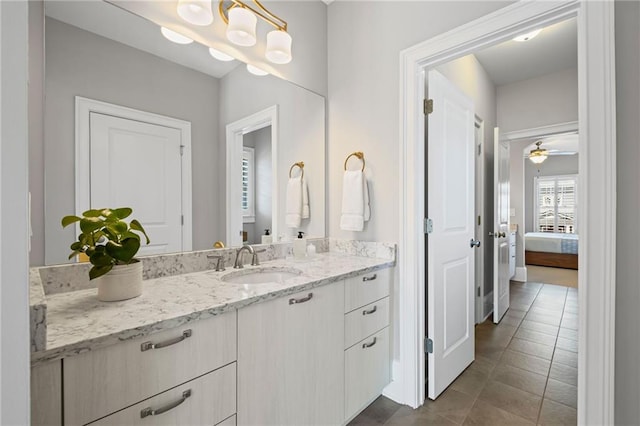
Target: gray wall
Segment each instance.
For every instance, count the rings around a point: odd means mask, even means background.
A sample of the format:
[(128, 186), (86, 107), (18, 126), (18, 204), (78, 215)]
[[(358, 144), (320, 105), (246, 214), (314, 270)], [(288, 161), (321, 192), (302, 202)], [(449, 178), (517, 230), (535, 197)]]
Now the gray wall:
[(256, 178), (255, 185), (255, 222), (242, 224), (244, 231), (248, 232), (248, 240), (250, 244), (260, 244), (265, 229), (272, 229), (272, 164), (271, 141), (271, 125), (244, 135), (243, 140), (243, 145), (253, 147), (254, 149), (254, 157)]
[(518, 224), (518, 230), (516, 234), (516, 267), (524, 267), (524, 258), (525, 206), (525, 196), (524, 192), (525, 184), (525, 161), (529, 161), (523, 157), (525, 148), (535, 141), (532, 140), (513, 141), (510, 146), (510, 208), (515, 214), (510, 217), (510, 224)]
[(640, 238), (640, 229), (638, 225), (640, 206), (640, 67), (640, 2), (615, 1), (616, 38), (617, 132), (617, 221), (616, 244), (617, 267), (616, 292), (616, 312), (615, 421), (617, 425), (637, 425), (640, 418), (640, 311), (640, 268), (638, 242)]
[[(61, 230), (60, 219), (65, 215), (74, 213), (74, 99), (76, 95), (189, 121), (192, 126), (193, 245), (193, 249), (207, 249), (223, 235), (224, 224), (218, 215), (217, 202), (224, 198), (216, 185), (217, 173), (219, 80), (146, 53), (54, 20), (47, 18), (45, 27), (46, 39), (45, 122), (44, 154), (45, 164), (45, 225), (46, 231), (45, 248), (47, 265), (67, 261), (68, 246), (74, 239), (74, 229)], [(31, 176), (34, 181), (40, 178), (41, 165), (33, 163)], [(34, 240), (43, 239), (43, 235), (34, 235)], [(38, 159), (34, 153), (32, 160)]]
[[(525, 192), (525, 205), (524, 209), (525, 213), (525, 232), (534, 232), (534, 188), (535, 176), (552, 176), (572, 174), (578, 174), (578, 168), (579, 154), (568, 156), (549, 156), (542, 164), (538, 165), (534, 164), (530, 161), (525, 161), (525, 178), (524, 182)], [(580, 188), (578, 188), (578, 198), (580, 195)]]

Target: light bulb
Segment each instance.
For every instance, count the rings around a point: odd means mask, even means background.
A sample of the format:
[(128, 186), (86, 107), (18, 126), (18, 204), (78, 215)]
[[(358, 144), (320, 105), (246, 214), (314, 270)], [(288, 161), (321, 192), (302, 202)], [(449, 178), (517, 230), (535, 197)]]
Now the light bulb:
[(218, 60), (226, 62), (235, 60), (233, 59), (235, 58), (231, 56), (218, 50), (213, 48), (209, 48), (209, 52), (212, 57)]
[(164, 27), (161, 27), (161, 32), (164, 37), (171, 41), (175, 43), (182, 44), (189, 44), (193, 42), (193, 40), (174, 31)]
[(248, 63), (246, 67), (248, 72), (257, 76), (265, 76), (269, 74), (269, 73), (253, 65), (249, 64)]
[(284, 64), (289, 63), (292, 59), (291, 50), (292, 38), (287, 32), (279, 30), (275, 30), (267, 33), (267, 42), (265, 56), (271, 62), (278, 64)]
[(228, 11), (229, 22), (226, 32), (228, 40), (237, 45), (246, 47), (255, 45), (256, 41), (256, 29), (257, 19), (256, 15), (247, 9), (240, 7), (234, 7)]
[(541, 31), (541, 29), (538, 29), (521, 35), (517, 37), (513, 38), (513, 41), (521, 42), (528, 41), (537, 36)]
[(213, 15), (211, 7), (211, 0), (178, 0), (177, 12), (180, 17), (186, 21), (194, 25), (204, 26), (209, 25), (213, 22)]

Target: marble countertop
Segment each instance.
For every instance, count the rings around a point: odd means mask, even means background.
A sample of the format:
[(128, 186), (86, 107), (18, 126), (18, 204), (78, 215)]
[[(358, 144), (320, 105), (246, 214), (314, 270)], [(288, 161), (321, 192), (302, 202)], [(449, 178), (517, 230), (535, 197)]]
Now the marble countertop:
[(246, 266), (244, 270), (249, 271), (253, 268), (294, 268), (303, 271), (301, 275), (288, 279), (284, 283), (238, 284), (220, 281), (223, 276), (238, 271), (230, 268), (223, 272), (204, 271), (147, 280), (143, 282), (144, 288), (141, 297), (119, 302), (100, 302), (97, 298), (95, 289), (81, 290), (47, 296), (47, 330), (46, 349), (32, 353), (32, 365), (97, 349), (123, 341), (133, 339), (263, 301), (281, 297), (394, 265), (396, 261), (389, 259), (363, 257), (342, 253), (330, 252), (317, 254), (314, 258), (297, 261), (293, 259), (281, 259), (265, 262), (258, 267)]

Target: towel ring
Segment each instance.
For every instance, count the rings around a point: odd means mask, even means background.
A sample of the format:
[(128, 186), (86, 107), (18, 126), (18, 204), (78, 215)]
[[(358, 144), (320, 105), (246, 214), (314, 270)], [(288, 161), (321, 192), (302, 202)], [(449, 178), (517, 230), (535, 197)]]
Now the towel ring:
[(354, 156), (361, 160), (362, 162), (362, 167), (361, 171), (364, 171), (365, 167), (365, 161), (363, 152), (352, 152), (345, 160), (344, 165), (344, 169), (346, 172), (347, 168), (347, 164), (349, 159)]
[(292, 176), (292, 172), (294, 168), (295, 167), (296, 167), (300, 168), (301, 172), (301, 177), (304, 177), (304, 162), (302, 161), (298, 162), (297, 162), (292, 165), (289, 171), (289, 178), (293, 177)]

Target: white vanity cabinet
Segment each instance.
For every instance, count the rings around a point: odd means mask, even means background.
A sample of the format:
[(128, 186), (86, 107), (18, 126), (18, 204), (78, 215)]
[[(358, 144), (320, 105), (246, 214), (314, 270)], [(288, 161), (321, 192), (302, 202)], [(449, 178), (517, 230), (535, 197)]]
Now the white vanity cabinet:
[(243, 308), (238, 311), (238, 403), (237, 417), (239, 425), (338, 425), (344, 422), (344, 281), (316, 288)]
[(345, 419), (350, 420), (382, 393), (383, 388), (390, 382), (390, 356), (391, 346), (389, 330), (390, 319), (389, 310), (389, 296), (393, 275), (393, 269), (385, 269), (345, 280), (345, 339), (344, 346), (345, 368)]
[[(189, 424), (190, 420), (203, 419), (201, 409), (207, 409), (202, 404), (225, 408), (219, 413), (211, 411), (206, 423), (212, 425), (225, 419), (235, 412), (235, 363), (232, 368), (228, 366), (236, 360), (236, 311), (189, 323), (179, 327), (93, 351), (63, 359), (64, 424), (79, 425), (89, 423), (131, 406), (147, 405), (153, 407), (165, 407), (180, 399), (173, 390), (162, 395), (158, 395), (179, 385), (187, 389), (193, 387), (193, 396), (185, 398), (182, 409), (176, 406), (176, 413), (186, 413), (184, 407), (191, 407), (193, 417), (177, 418), (175, 422), (169, 421), (176, 415), (167, 413), (151, 421), (140, 416), (140, 412), (122, 412), (112, 419), (106, 418), (99, 424), (117, 424), (120, 420), (132, 425), (145, 420), (144, 424), (159, 424), (168, 419), (169, 424)], [(225, 374), (215, 373), (217, 369), (225, 370)], [(143, 401), (153, 396), (153, 401)], [(228, 412), (229, 406), (234, 408), (232, 412)], [(132, 423), (134, 417), (139, 421)], [(185, 383), (197, 378), (190, 384)], [(233, 400), (227, 400), (232, 394)]]

